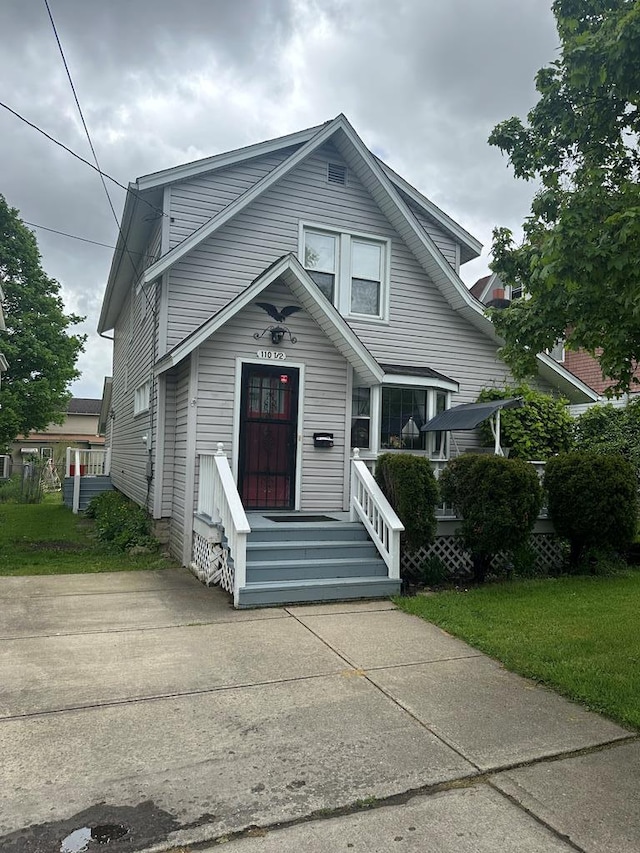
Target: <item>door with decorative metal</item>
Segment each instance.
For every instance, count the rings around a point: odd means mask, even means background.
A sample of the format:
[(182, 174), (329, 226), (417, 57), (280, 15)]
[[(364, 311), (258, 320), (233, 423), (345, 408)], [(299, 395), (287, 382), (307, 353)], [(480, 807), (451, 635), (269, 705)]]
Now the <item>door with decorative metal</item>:
[(245, 509), (261, 509), (274, 508), (293, 509), (295, 505), (295, 483), (299, 378), (299, 369), (246, 364), (242, 367), (239, 466), (239, 490)]

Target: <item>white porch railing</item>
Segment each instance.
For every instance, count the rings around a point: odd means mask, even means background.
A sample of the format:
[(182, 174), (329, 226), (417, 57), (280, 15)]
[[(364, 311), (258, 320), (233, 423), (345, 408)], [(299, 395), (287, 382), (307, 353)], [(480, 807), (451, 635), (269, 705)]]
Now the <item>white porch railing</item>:
[(240, 498), (222, 442), (218, 443), (216, 455), (200, 454), (200, 476), (198, 498), (198, 513), (207, 516), (212, 521), (221, 525), (228, 543), (229, 555), (233, 562), (233, 591), (234, 603), (237, 607), (239, 599), (239, 591), (246, 585), (246, 541), (251, 529)]
[(82, 477), (108, 476), (110, 472), (110, 464), (111, 454), (110, 449), (82, 449), (66, 447), (65, 478), (73, 477), (72, 511), (75, 515), (79, 512), (80, 502), (81, 481)]
[(82, 449), (67, 447), (66, 454), (65, 477), (74, 477), (76, 473), (80, 476), (98, 476), (109, 475), (110, 471), (110, 449)]
[(385, 562), (387, 566), (389, 579), (400, 579), (400, 535), (404, 527), (373, 477), (364, 461), (359, 458), (359, 449), (354, 447), (351, 468), (350, 516), (353, 521), (358, 520), (362, 522)]

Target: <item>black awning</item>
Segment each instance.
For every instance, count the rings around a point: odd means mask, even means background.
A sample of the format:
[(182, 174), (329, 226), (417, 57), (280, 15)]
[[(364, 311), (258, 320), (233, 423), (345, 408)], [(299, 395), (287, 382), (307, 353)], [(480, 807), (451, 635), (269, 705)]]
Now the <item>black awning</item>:
[(434, 417), (421, 427), (421, 431), (471, 430), (502, 408), (517, 408), (525, 405), (521, 397), (477, 403), (463, 404), (447, 410)]

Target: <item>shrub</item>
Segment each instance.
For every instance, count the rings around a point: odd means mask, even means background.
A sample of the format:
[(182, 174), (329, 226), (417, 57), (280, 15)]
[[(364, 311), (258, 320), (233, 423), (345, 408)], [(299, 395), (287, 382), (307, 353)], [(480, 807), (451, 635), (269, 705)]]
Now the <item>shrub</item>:
[(548, 496), (548, 510), (557, 533), (570, 541), (570, 568), (578, 569), (591, 549), (617, 551), (631, 544), (636, 533), (638, 506), (637, 481), (633, 465), (618, 455), (606, 455), (590, 452), (576, 452), (555, 457), (547, 462), (544, 483)]
[(120, 550), (125, 550), (133, 546), (156, 547), (158, 542), (151, 536), (151, 530), (150, 518), (144, 509), (117, 491), (104, 492), (92, 499), (85, 513), (87, 517), (95, 519), (98, 538), (102, 541), (110, 543)]
[(590, 407), (575, 422), (575, 442), (577, 451), (590, 451), (602, 454), (619, 454), (632, 463), (636, 471), (636, 475), (640, 482), (640, 400), (636, 400), (619, 409), (609, 404)]
[(7, 480), (0, 483), (0, 503), (14, 502), (17, 503), (21, 502), (22, 489), (21, 474), (13, 474), (10, 479)]
[(484, 455), (468, 454), (457, 458), (448, 464), (440, 478), (441, 491), (445, 502), (454, 506), (463, 518), (458, 532), (464, 547), (471, 555), (474, 567), (474, 581), (483, 582), (495, 554), (502, 551), (517, 555), (526, 543), (538, 517), (542, 501), (541, 487), (535, 469), (523, 460)]
[(376, 465), (376, 480), (405, 527), (402, 539), (403, 548), (411, 553), (434, 541), (436, 529), (435, 509), (439, 500), (439, 492), (437, 483), (429, 462), (425, 457), (408, 454), (383, 454), (378, 459)]
[[(572, 448), (573, 440), (574, 421), (566, 408), (566, 400), (548, 395), (523, 384), (518, 386), (501, 389), (494, 388), (482, 390), (478, 398), (478, 402), (483, 402), (522, 396), (525, 404), (520, 408), (505, 409), (501, 411), (501, 440), (503, 445), (510, 448), (510, 457), (528, 460), (544, 460), (558, 453), (567, 452)], [(479, 428), (483, 444), (493, 446), (494, 442), (489, 421), (485, 421)]]

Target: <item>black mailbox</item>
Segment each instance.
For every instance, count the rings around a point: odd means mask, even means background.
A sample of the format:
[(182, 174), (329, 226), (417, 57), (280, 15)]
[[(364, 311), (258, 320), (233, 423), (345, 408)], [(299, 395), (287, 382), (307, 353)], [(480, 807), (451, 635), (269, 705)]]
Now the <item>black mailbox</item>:
[(334, 446), (333, 433), (321, 432), (323, 433), (318, 432), (313, 434), (314, 446), (318, 448), (330, 448)]

